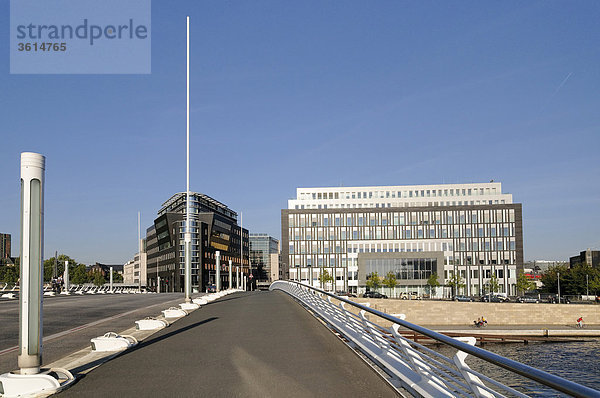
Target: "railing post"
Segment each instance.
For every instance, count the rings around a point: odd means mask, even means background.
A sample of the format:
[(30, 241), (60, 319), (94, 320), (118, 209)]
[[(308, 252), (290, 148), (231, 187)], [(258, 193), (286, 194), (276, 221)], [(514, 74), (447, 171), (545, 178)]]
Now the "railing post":
[[(466, 363), (465, 360), (468, 354), (463, 351), (458, 350), (452, 359), (473, 393), (479, 398), (492, 398), (495, 396), (477, 385), (483, 385), (483, 384), (479, 377), (476, 376), (469, 372), (470, 368)], [(455, 339), (459, 341), (465, 342), (470, 345), (474, 346), (476, 342), (475, 337), (456, 337)]]

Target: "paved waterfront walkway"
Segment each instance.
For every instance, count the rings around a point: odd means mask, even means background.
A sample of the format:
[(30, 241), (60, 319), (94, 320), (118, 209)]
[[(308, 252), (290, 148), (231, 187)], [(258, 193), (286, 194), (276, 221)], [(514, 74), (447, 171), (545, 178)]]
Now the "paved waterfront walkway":
[(205, 306), (150, 337), (137, 347), (102, 365), (81, 379), (73, 386), (59, 395), (63, 397), (79, 397), (161, 396), (184, 397), (220, 396), (233, 397), (311, 397), (315, 396), (338, 397), (381, 397), (396, 396), (383, 380), (334, 335), (288, 296), (281, 292), (253, 292), (229, 295)]

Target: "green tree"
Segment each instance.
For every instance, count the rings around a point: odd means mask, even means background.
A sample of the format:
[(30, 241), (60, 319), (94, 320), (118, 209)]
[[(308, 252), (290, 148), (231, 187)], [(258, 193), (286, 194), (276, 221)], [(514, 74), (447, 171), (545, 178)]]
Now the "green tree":
[(390, 295), (391, 296), (392, 289), (393, 289), (397, 286), (397, 282), (395, 273), (391, 271), (386, 274), (386, 276), (383, 281), (383, 285), (389, 289)]
[(452, 295), (454, 296), (462, 289), (466, 286), (463, 279), (458, 272), (456, 273), (455, 273), (451, 271), (451, 277), (447, 283), (447, 286), (451, 287), (452, 291)]
[(589, 290), (590, 294), (596, 295), (600, 295), (600, 276), (595, 276), (597, 277), (590, 278), (589, 281)]
[(517, 290), (519, 291), (523, 294), (527, 291), (532, 290), (536, 287), (535, 283), (528, 278), (524, 273), (523, 271), (519, 271), (517, 278), (516, 285)]
[(123, 282), (123, 276), (122, 274), (118, 272), (113, 270), (112, 275), (113, 273), (113, 281), (114, 283), (118, 283)]
[(562, 263), (554, 266), (549, 267), (547, 271), (542, 274), (540, 279), (543, 284), (542, 291), (549, 293), (558, 293), (558, 273), (560, 273), (561, 285), (561, 290), (564, 289), (563, 280), (568, 271), (568, 267), (566, 263)]
[(494, 274), (492, 274), (490, 279), (488, 283), (490, 293), (494, 294), (494, 293), (498, 292), (498, 291), (500, 287), (498, 279), (496, 275)]
[(437, 273), (432, 273), (428, 279), (427, 284), (430, 296), (435, 296), (437, 287), (441, 286), (438, 280), (438, 276)]
[(321, 286), (324, 290), (326, 287), (328, 282), (333, 282), (334, 279), (327, 269), (323, 269), (320, 274), (319, 276), (319, 280), (321, 284)]
[[(71, 279), (73, 275), (73, 271), (79, 264), (77, 261), (64, 254), (60, 254), (57, 258), (57, 277), (63, 275), (65, 267), (65, 261), (69, 261), (69, 276)], [(54, 270), (55, 256), (51, 257), (51, 258), (44, 260), (43, 264), (44, 270), (44, 281), (49, 281), (52, 279)]]
[(1, 266), (0, 269), (0, 281), (3, 282), (11, 284), (16, 284), (20, 277), (20, 268), (19, 266), (15, 266), (9, 265), (11, 266)]
[(105, 279), (101, 271), (95, 271), (93, 274), (93, 284), (96, 286), (101, 286), (105, 284)]
[(367, 276), (366, 286), (371, 290), (377, 290), (381, 285), (381, 279), (379, 276), (377, 272), (373, 272), (373, 273)]
[(86, 270), (86, 266), (83, 264), (79, 264), (73, 268), (72, 272), (71, 270), (71, 266), (70, 269), (69, 274), (71, 283), (76, 284), (82, 284), (90, 282), (90, 274), (89, 276)]

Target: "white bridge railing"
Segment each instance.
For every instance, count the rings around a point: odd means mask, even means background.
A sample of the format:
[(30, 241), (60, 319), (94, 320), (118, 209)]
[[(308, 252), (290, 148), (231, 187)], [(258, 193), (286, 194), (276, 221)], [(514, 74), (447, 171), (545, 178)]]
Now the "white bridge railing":
[[(570, 381), (479, 348), (475, 346), (475, 338), (471, 337), (452, 338), (403, 320), (403, 316), (396, 317), (307, 285), (291, 281), (276, 281), (270, 286), (270, 290), (277, 289), (286, 292), (311, 310), (334, 330), (342, 335), (354, 349), (358, 350), (379, 366), (389, 377), (389, 381), (397, 387), (403, 388), (415, 396), (430, 397), (503, 397), (507, 396), (528, 397), (525, 393), (516, 390), (470, 368), (464, 360), (470, 354), (519, 375), (544, 385), (556, 391), (579, 397), (600, 397), (600, 392)], [(405, 329), (415, 331), (438, 342), (457, 349), (456, 355), (450, 358), (402, 336), (400, 332)], [(392, 327), (385, 327), (375, 322), (375, 317), (392, 323)]]

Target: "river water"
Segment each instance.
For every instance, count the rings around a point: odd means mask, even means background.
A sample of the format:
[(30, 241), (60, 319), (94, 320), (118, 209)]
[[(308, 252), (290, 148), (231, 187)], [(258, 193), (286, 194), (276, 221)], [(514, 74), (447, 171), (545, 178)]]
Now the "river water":
[[(516, 343), (506, 344), (487, 344), (482, 348), (503, 356), (597, 390), (600, 390), (600, 339), (590, 339), (589, 341), (579, 342), (528, 343), (528, 345)], [(472, 356), (468, 356), (466, 361), (471, 368), (520, 391), (528, 395), (538, 397), (544, 397), (563, 396), (537, 383), (513, 374), (498, 367)], [(444, 349), (440, 349), (444, 355), (450, 356), (454, 354)]]

